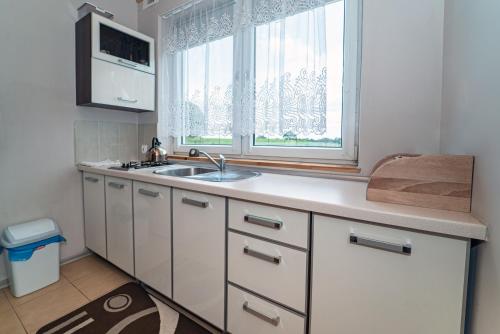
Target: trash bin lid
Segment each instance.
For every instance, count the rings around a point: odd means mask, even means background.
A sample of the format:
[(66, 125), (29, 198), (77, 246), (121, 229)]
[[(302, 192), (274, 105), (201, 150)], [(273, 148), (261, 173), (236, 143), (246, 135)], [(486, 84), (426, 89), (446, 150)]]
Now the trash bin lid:
[(6, 248), (13, 248), (53, 237), (61, 233), (59, 227), (52, 219), (46, 218), (22, 223), (9, 226), (3, 231), (0, 242), (1, 245)]

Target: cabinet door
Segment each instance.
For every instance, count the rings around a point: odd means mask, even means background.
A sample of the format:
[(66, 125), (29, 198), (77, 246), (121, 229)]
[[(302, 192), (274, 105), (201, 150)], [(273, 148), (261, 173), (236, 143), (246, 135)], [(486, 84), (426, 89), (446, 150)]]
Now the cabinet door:
[(106, 202), (107, 234), (107, 248), (108, 260), (134, 277), (133, 228), (132, 205), (132, 181), (124, 179), (111, 177), (106, 177)]
[(94, 103), (124, 107), (143, 110), (154, 110), (155, 98), (155, 79), (154, 75), (93, 58), (92, 61), (92, 102)]
[(171, 227), (170, 192), (171, 188), (168, 187), (133, 181), (134, 220), (135, 272), (137, 278), (168, 297), (171, 297)]
[(173, 261), (174, 284), (173, 298), (176, 302), (219, 328), (224, 328), (225, 244), (225, 198), (175, 189), (173, 193)]
[(85, 246), (105, 259), (107, 257), (106, 250), (106, 231), (105, 208), (105, 199), (104, 176), (95, 174), (83, 173), (83, 194), (84, 198), (85, 242)]
[(312, 295), (311, 308), (311, 334), (329, 334), (333, 333), (350, 334), (368, 333), (375, 334), (427, 334), (431, 333), (448, 334), (462, 333), (462, 322), (469, 242), (464, 240), (460, 240), (326, 217), (315, 215), (314, 221)]

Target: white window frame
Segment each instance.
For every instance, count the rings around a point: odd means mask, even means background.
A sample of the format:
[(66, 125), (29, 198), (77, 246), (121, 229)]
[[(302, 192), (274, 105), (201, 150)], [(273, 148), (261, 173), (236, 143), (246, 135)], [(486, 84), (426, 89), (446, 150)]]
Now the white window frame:
[[(248, 158), (276, 158), (280, 160), (309, 161), (330, 161), (351, 163), (357, 160), (358, 150), (358, 129), (359, 99), (361, 64), (361, 45), (362, 0), (344, 0), (344, 63), (341, 139), (342, 137), (342, 148), (302, 147), (266, 146), (253, 146), (253, 136), (238, 136), (233, 134), (233, 141), (231, 146), (227, 145), (183, 145), (181, 137), (172, 139), (173, 153), (187, 153), (192, 147), (211, 153), (219, 153), (231, 155), (237, 155)], [(247, 48), (247, 54), (242, 56), (254, 60), (255, 44), (253, 38), (254, 32), (244, 32), (241, 36), (233, 35), (233, 54), (237, 57), (235, 48), (238, 43), (246, 43), (252, 46)], [(237, 112), (233, 111), (233, 124), (238, 118)]]

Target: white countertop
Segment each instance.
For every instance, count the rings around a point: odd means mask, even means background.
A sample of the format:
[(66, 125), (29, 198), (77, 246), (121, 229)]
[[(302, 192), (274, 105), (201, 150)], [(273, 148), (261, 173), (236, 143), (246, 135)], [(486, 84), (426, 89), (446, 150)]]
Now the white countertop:
[(487, 240), (487, 227), (470, 214), (450, 211), (423, 208), (367, 201), (366, 196), (367, 183), (363, 182), (284, 175), (264, 173), (258, 177), (235, 182), (212, 182), (195, 180), (179, 177), (172, 177), (154, 174), (152, 169), (146, 169), (130, 171), (111, 170), (104, 167), (94, 167), (78, 166), (82, 171), (152, 183), (228, 197), (269, 204), (334, 216), (377, 223), (385, 225), (406, 228), (451, 236), (483, 240)]

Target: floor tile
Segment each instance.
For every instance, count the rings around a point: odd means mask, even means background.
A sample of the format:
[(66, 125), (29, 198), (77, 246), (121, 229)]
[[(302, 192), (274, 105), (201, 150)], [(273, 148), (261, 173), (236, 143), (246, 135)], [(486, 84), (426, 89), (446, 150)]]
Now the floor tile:
[(94, 255), (90, 255), (76, 261), (66, 264), (61, 267), (61, 274), (65, 277), (71, 282), (73, 282), (84, 277), (91, 275), (104, 270), (108, 270), (112, 266), (100, 258)]
[(41, 327), (88, 303), (88, 299), (73, 286), (70, 284), (66, 284), (53, 291), (48, 292), (43, 295), (22, 304), (14, 307), (22, 323), (29, 333), (34, 333)]
[(91, 275), (88, 275), (72, 282), (73, 285), (85, 295), (88, 299), (93, 300), (132, 280), (132, 278), (110, 265), (108, 269), (95, 272)]
[(7, 309), (9, 310), (0, 313), (0, 334), (24, 334), (26, 333), (19, 319), (11, 308)]
[(12, 309), (6, 295), (7, 292), (8, 294), (7, 289), (8, 288), (0, 290), (0, 314), (4, 312), (6, 312)]
[(44, 288), (36, 291), (24, 296), (20, 297), (16, 297), (12, 295), (10, 289), (6, 289), (5, 293), (11, 304), (15, 307), (23, 304), (44, 295), (49, 292), (54, 291), (58, 289), (63, 286), (70, 284), (62, 275), (59, 281)]

